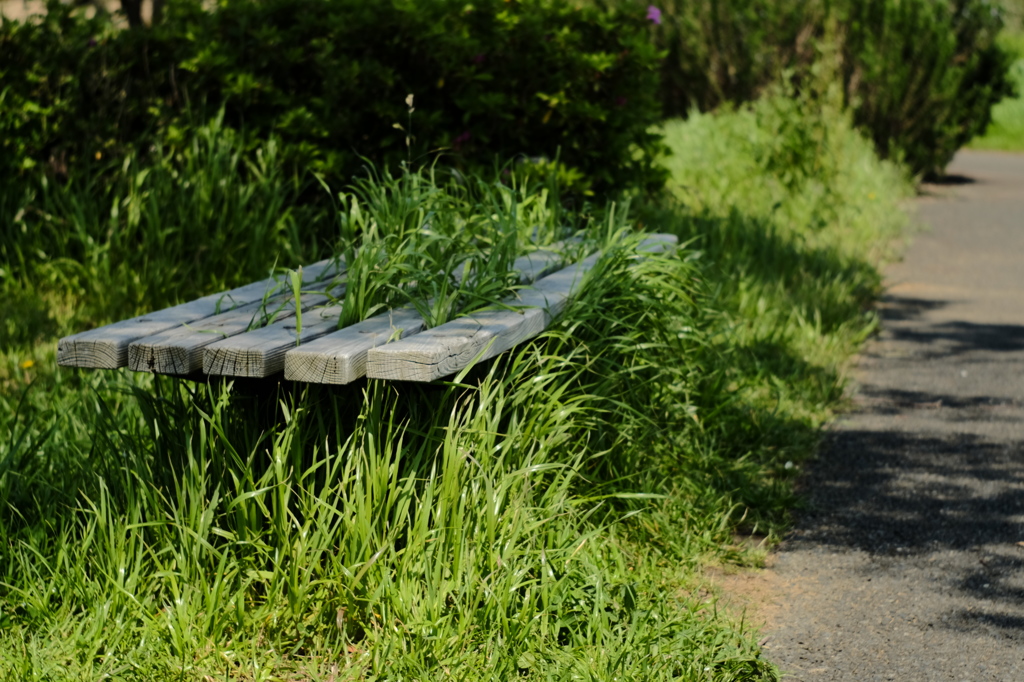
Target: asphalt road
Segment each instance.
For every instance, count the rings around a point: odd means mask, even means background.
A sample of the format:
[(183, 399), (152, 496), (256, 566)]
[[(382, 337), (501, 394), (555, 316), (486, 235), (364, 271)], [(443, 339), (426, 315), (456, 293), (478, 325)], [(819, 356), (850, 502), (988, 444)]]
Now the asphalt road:
[(930, 195), (918, 200), (920, 218), (931, 228), (915, 237), (903, 260), (886, 270), (888, 292), (882, 303), (883, 332), (864, 349), (855, 376), (854, 409), (831, 428), (819, 460), (808, 465), (805, 483), (810, 504), (770, 562), (766, 585), (765, 655), (788, 673), (786, 680), (1024, 681), (1024, 156), (963, 151), (948, 170), (959, 182), (926, 188)]

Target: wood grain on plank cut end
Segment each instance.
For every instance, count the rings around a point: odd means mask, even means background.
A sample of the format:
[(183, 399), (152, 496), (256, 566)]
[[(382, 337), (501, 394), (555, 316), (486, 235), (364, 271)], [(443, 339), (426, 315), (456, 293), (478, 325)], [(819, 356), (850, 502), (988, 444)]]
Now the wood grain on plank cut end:
[[(285, 290), (283, 279), (269, 278), (227, 291), (212, 295), (80, 333), (58, 340), (58, 365), (75, 367), (112, 369), (128, 365), (130, 358), (129, 344), (205, 318), (262, 301), (268, 295)], [(321, 279), (335, 277), (344, 272), (345, 262), (325, 260), (308, 266), (304, 271), (304, 282), (312, 283), (317, 278)], [(157, 368), (148, 368), (145, 363), (139, 367), (131, 367), (139, 371), (164, 371)]]
[(201, 354), (194, 349), (173, 344), (162, 342), (161, 335), (150, 336), (128, 345), (128, 367), (135, 371), (175, 375), (186, 375), (195, 373), (202, 369)]
[[(276, 367), (272, 357), (268, 357), (268, 354), (257, 348), (220, 348), (214, 349), (208, 348), (204, 350), (202, 366), (204, 373), (208, 375), (260, 378), (270, 376), (280, 371), (281, 367)], [(275, 364), (283, 365), (283, 358), (284, 352), (282, 350), (280, 362)]]
[(423, 320), (414, 309), (406, 308), (379, 315), (343, 329), (288, 351), (285, 357), (285, 379), (302, 382), (341, 385), (350, 383), (365, 376), (368, 352), (373, 348), (419, 333), (423, 327)]
[(365, 376), (366, 352), (359, 354), (329, 354), (298, 348), (286, 353), (284, 375), (286, 380), (308, 383), (339, 385), (349, 384)]
[(260, 378), (279, 373), (284, 369), (286, 353), (296, 347), (296, 341), (303, 343), (310, 341), (336, 330), (340, 306), (322, 309), (319, 314), (307, 314), (307, 322), (299, 333), (295, 318), (289, 318), (251, 332), (223, 340), (206, 347), (203, 356), (204, 372), (212, 375), (241, 376)]
[(116, 369), (127, 364), (128, 351), (127, 342), (120, 344), (106, 340), (83, 338), (80, 334), (59, 339), (57, 347), (57, 361), (59, 366), (100, 369)]
[(477, 353), (491, 338), (481, 334), (482, 328), (478, 321), (468, 318), (461, 318), (401, 341), (371, 349), (368, 353), (366, 372), (368, 377), (380, 379), (429, 382), (452, 373), (449, 368), (459, 363), (460, 356), (475, 348)]
[(263, 378), (276, 373), (273, 369), (266, 366), (266, 355), (258, 349), (248, 348), (230, 348), (211, 353), (205, 351), (202, 365), (204, 372), (209, 375), (257, 378)]

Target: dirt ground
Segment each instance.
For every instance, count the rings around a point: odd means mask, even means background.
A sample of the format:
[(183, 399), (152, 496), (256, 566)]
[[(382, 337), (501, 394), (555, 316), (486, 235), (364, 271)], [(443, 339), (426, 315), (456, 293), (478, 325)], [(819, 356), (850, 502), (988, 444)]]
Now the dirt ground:
[(712, 576), (730, 605), (763, 631), (765, 656), (787, 672), (786, 680), (1024, 681), (1024, 156), (963, 151), (952, 164), (948, 184), (928, 186), (918, 202), (919, 217), (929, 229), (915, 238), (902, 261), (886, 270), (887, 293), (880, 305), (884, 328), (859, 357), (852, 394), (853, 409), (831, 426), (819, 459), (807, 465), (803, 481), (810, 503), (780, 547), (769, 555), (767, 569)]

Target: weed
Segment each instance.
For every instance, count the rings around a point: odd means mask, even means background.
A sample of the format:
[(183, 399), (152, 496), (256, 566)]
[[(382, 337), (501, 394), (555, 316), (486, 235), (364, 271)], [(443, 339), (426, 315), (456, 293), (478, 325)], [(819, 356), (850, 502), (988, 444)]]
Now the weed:
[(296, 344), (298, 346), (302, 328), (302, 307), (301, 303), (302, 287), (302, 266), (300, 265), (295, 271), (288, 271), (289, 282), (291, 287), (293, 303), (295, 312), (296, 336)]

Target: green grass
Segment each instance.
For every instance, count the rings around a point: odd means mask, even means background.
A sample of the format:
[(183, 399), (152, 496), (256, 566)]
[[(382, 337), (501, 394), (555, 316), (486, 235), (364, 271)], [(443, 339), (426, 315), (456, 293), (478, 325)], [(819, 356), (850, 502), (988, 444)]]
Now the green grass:
[[(215, 123), (194, 131), (187, 151), (174, 155), (158, 150), (148, 162), (129, 156), (111, 180), (79, 179), (63, 184), (40, 173), (20, 185), (12, 183), (0, 193), (0, 283), (9, 290), (19, 311), (46, 301), (42, 309), (51, 311), (50, 331), (95, 326), (263, 277), (274, 267), (294, 266), (321, 250), (324, 228), (295, 201), (305, 185), (283, 176), (278, 166), (274, 140), (266, 141), (255, 155), (243, 155), (238, 137)], [(31, 340), (29, 328), (0, 330), (12, 337), (0, 339), (4, 346)]]
[(718, 407), (709, 426), (723, 462), (709, 481), (735, 507), (743, 529), (773, 535), (784, 527), (790, 509), (798, 502), (791, 494), (790, 481), (817, 446), (819, 431), (843, 397), (846, 361), (878, 324), (870, 305), (882, 289), (877, 266), (893, 257), (907, 220), (898, 205), (913, 192), (899, 168), (879, 161), (845, 116), (826, 106), (775, 96), (736, 112), (717, 115), (694, 114), (686, 121), (666, 124), (665, 133), (675, 155), (666, 160), (674, 176), (669, 186), (677, 201), (646, 216), (653, 229), (673, 229), (699, 253), (715, 295), (709, 305), (718, 312), (708, 331), (723, 359), (731, 401)]
[(992, 121), (984, 135), (971, 141), (970, 147), (977, 149), (1016, 151), (1024, 151), (1024, 31), (1018, 29), (1005, 31), (1000, 37), (1000, 42), (1005, 49), (1016, 57), (1010, 74), (1017, 88), (1017, 96), (1002, 101), (994, 106), (992, 112)]
[[(519, 279), (511, 272), (515, 259), (527, 251), (550, 246), (581, 231), (587, 222), (562, 212), (545, 189), (531, 190), (522, 185), (489, 183), (477, 178), (440, 184), (435, 174), (405, 174), (397, 178), (385, 173), (357, 181), (352, 189), (335, 196), (341, 248), (347, 265), (346, 290), (338, 326), (344, 327), (403, 304), (413, 305), (431, 328), (444, 323), (460, 314), (495, 304), (514, 294)], [(594, 243), (586, 240), (567, 249), (566, 257), (578, 257)]]
[[(896, 168), (879, 162), (842, 116), (816, 104), (775, 97), (745, 110), (666, 124), (673, 180), (664, 198), (564, 210), (549, 188), (415, 175), (364, 181), (336, 196), (334, 211), (319, 211), (304, 235), (298, 187), (247, 156), (218, 167), (231, 142), (214, 133), (187, 158), (159, 160), (104, 188), (34, 184), (0, 189), (6, 319), (19, 319), (0, 338), (0, 483), (0, 679), (37, 680), (419, 680), (775, 680), (778, 672), (760, 656), (754, 632), (709, 599), (699, 571), (710, 562), (756, 563), (758, 556), (733, 545), (736, 531), (778, 535), (795, 501), (791, 485), (842, 393), (844, 362), (876, 324), (867, 307), (880, 286), (875, 268), (905, 223), (899, 205), (910, 189)], [(535, 339), (448, 382), (421, 386), (369, 381), (342, 388), (188, 382), (131, 373), (56, 369), (55, 336), (184, 298), (322, 254), (329, 228), (350, 263), (350, 320), (411, 301), (442, 320), (499, 299), (512, 285), (506, 268), (515, 253), (584, 231), (607, 254), (559, 322)], [(677, 253), (638, 259), (636, 226), (679, 234), (685, 244)], [(185, 167), (203, 186), (172, 193)], [(453, 290), (451, 273), (469, 273)]]

